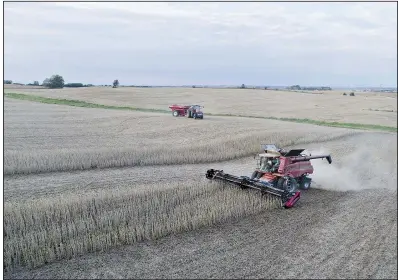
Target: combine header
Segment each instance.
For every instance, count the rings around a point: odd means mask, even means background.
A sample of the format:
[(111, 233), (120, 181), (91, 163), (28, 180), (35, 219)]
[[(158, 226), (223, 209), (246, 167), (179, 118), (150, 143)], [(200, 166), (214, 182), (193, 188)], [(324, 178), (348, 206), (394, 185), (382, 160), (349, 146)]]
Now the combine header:
[(257, 167), (250, 178), (246, 176), (237, 176), (224, 173), (223, 170), (208, 169), (206, 173), (206, 178), (212, 180), (216, 180), (230, 183), (238, 186), (243, 189), (248, 188), (259, 190), (263, 194), (268, 193), (277, 196), (281, 198), (281, 205), (286, 208), (290, 208), (294, 206), (296, 202), (300, 199), (301, 194), (298, 189), (308, 190), (312, 180), (307, 176), (313, 173), (314, 170), (310, 160), (315, 159), (321, 159), (326, 158), (330, 165), (332, 160), (330, 155), (307, 155), (301, 154), (305, 149), (295, 149), (288, 151), (278, 148), (273, 144), (264, 144), (262, 147), (264, 152), (257, 155)]

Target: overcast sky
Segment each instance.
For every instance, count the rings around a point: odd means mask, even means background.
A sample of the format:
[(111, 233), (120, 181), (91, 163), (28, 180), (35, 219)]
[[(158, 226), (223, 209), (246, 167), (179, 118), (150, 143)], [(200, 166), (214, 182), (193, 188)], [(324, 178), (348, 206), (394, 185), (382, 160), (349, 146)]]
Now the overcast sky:
[(53, 74), (61, 74), (67, 82), (78, 82), (98, 84), (111, 84), (115, 78), (122, 84), (180, 85), (185, 84), (232, 85), (244, 83), (248, 85), (289, 85), (370, 86), (397, 86), (397, 3), (230, 3), (38, 3), (15, 3), (4, 3), (4, 67), (5, 79), (26, 83), (36, 80), (42, 81)]

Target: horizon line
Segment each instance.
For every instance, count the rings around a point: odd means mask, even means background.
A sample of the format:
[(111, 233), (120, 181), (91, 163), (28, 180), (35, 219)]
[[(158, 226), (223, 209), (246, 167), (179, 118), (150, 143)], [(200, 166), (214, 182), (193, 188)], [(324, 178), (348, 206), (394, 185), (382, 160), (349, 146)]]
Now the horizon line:
[[(244, 84), (246, 88), (254, 87), (259, 88), (257, 87), (265, 88), (263, 87), (272, 88), (284, 88), (291, 87), (297, 85), (301, 87), (320, 87), (341, 88), (368, 88), (389, 89), (397, 89), (397, 85), (393, 86), (368, 85), (364, 86), (337, 85), (333, 86), (329, 85), (302, 85), (298, 84), (286, 85), (274, 85)], [(199, 87), (229, 87), (238, 88), (243, 84), (201, 84), (183, 84), (179, 85), (145, 84), (119, 84), (119, 86), (136, 87), (141, 87), (145, 86), (150, 87), (194, 87), (192, 86)], [(102, 86), (112, 85), (112, 83), (96, 84), (85, 83), (80, 83), (85, 85)], [(33, 83), (31, 82), (27, 83), (17, 82), (12, 82), (12, 84), (19, 85), (28, 85)], [(65, 84), (75, 83), (79, 83), (81, 82), (65, 82)], [(4, 79), (5, 82), (10, 80)], [(7, 84), (3, 83), (3, 88), (5, 84)]]

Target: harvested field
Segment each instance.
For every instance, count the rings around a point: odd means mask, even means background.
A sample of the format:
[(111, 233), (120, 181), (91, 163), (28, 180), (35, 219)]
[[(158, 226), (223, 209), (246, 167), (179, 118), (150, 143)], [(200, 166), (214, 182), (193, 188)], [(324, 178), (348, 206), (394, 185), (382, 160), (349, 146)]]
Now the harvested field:
[(4, 89), (11, 90), (33, 90), (42, 89), (46, 89), (45, 87), (41, 86), (26, 85), (10, 84), (4, 84)]
[[(397, 253), (397, 207), (397, 133), (381, 133), (280, 122), (271, 120), (217, 117), (213, 116), (201, 121), (176, 118), (162, 114), (80, 108), (12, 100), (5, 98), (5, 167), (9, 172), (4, 176), (5, 218), (5, 264), (9, 269), (4, 278), (291, 278), (397, 278)], [(324, 161), (314, 161), (313, 188), (305, 192), (295, 208), (288, 210), (277, 209), (276, 201), (251, 192), (208, 183), (204, 176), (205, 169), (216, 168), (235, 174), (249, 175), (255, 163), (251, 155), (258, 151), (260, 142), (276, 142), (282, 146), (307, 148), (311, 152), (327, 151), (333, 155), (333, 164), (329, 165)], [(109, 164), (92, 169), (95, 160)], [(115, 158), (124, 156), (122, 163), (114, 163)], [(139, 154), (145, 148), (147, 153)]]
[[(83, 195), (97, 191), (111, 190), (151, 184), (167, 185), (168, 182), (176, 182), (183, 183), (187, 180), (194, 180), (199, 183), (206, 184), (205, 171), (210, 168), (221, 169), (229, 173), (250, 176), (256, 161), (251, 157), (224, 162), (220, 162), (200, 164), (147, 166), (89, 170), (69, 172), (54, 172), (42, 174), (14, 175), (4, 177), (4, 201), (9, 202), (45, 198), (49, 196), (67, 196), (76, 194)], [(313, 161), (314, 168), (318, 171), (313, 176), (316, 187), (331, 190), (350, 190), (384, 188), (394, 189), (397, 178), (397, 137), (389, 133), (356, 132), (356, 134), (348, 135), (343, 138), (329, 141), (294, 145), (290, 148), (306, 147), (311, 152), (330, 152), (333, 156), (333, 162), (331, 166), (324, 161)], [(377, 150), (379, 141), (385, 143), (386, 149)], [(363, 163), (368, 161), (372, 158), (372, 164), (367, 165)], [(364, 183), (360, 183), (361, 178), (366, 179)], [(157, 176), (153, 175), (155, 169)]]
[(305, 118), (323, 121), (348, 122), (367, 124), (374, 124), (397, 127), (397, 93), (356, 93), (355, 97), (343, 96), (341, 91), (334, 91), (317, 94), (283, 91), (244, 89), (217, 89), (195, 88), (141, 88), (123, 87), (114, 89), (105, 87), (53, 90), (45, 89), (5, 89), (5, 92), (32, 94), (47, 97), (72, 99), (108, 105), (128, 106), (146, 108), (168, 109), (169, 105), (176, 103), (197, 103), (205, 106), (205, 112), (221, 114), (226, 114), (260, 116), (270, 116), (282, 118)]
[(138, 243), (134, 245), (113, 249), (105, 253), (88, 254), (74, 259), (54, 263), (32, 270), (20, 270), (9, 277), (16, 279), (30, 279), (34, 278), (47, 279), (132, 279), (176, 279), (239, 278), (302, 279), (397, 279), (397, 240), (396, 197), (378, 191), (366, 191), (359, 193), (330, 192), (313, 189), (302, 198), (300, 207), (288, 211), (270, 210), (249, 217), (186, 233), (173, 235), (157, 240)]
[(126, 112), (102, 109), (90, 109), (35, 103), (24, 101), (6, 99), (4, 117), (5, 121), (4, 156), (4, 174), (20, 174), (61, 171), (66, 171), (127, 166), (191, 164), (229, 160), (257, 153), (261, 141), (277, 143), (282, 146), (315, 141), (323, 141), (357, 133), (347, 129), (337, 129), (332, 131), (325, 127), (317, 127), (303, 124), (299, 125), (271, 120), (217, 117), (208, 117), (204, 122), (152, 113)]

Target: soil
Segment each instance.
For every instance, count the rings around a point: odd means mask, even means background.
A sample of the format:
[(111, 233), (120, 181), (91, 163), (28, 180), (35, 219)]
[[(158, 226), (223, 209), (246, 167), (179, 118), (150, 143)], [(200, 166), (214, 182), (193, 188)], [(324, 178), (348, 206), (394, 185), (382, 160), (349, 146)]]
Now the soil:
[(250, 89), (222, 89), (200, 88), (142, 88), (124, 87), (116, 88), (100, 87), (52, 89), (11, 88), (5, 87), (5, 92), (9, 92), (39, 95), (44, 97), (79, 100), (106, 105), (127, 106), (145, 108), (154, 108), (168, 110), (168, 106), (175, 104), (199, 104), (204, 106), (205, 119), (207, 113), (246, 115), (269, 117), (302, 118), (314, 119), (323, 121), (359, 123), (384, 125), (397, 127), (397, 93), (356, 92), (354, 96), (343, 96), (341, 91), (308, 92), (303, 92)]
[[(87, 254), (73, 259), (56, 262), (31, 270), (22, 268), (6, 275), (6, 279), (37, 278), (43, 279), (78, 278), (94, 279), (103, 278), (213, 278), (332, 279), (340, 278), (397, 279), (397, 135), (393, 133), (359, 132), (330, 141), (316, 142), (297, 146), (307, 149), (307, 153), (331, 153), (334, 162), (330, 165), (324, 160), (314, 160), (313, 185), (308, 191), (303, 191), (302, 197), (294, 208), (270, 210), (255, 215), (195, 231), (165, 237), (158, 240), (138, 243), (113, 249), (109, 251)], [(249, 175), (256, 161), (252, 158), (246, 158), (233, 161), (208, 164), (134, 167), (89, 170), (76, 172), (57, 172), (42, 174), (4, 176), (4, 201), (23, 201), (41, 197), (84, 192), (89, 190), (139, 185), (145, 183), (160, 188), (163, 182), (178, 181), (195, 178), (205, 183), (205, 171), (210, 168), (216, 168), (232, 174)], [(18, 132), (18, 124), (24, 126), (21, 118), (5, 124), (5, 133), (14, 129), (14, 134)], [(333, 128), (319, 128), (327, 130), (332, 134), (337, 130)], [(47, 133), (43, 125), (43, 138)], [(11, 138), (5, 141), (12, 146)], [(54, 109), (55, 105), (43, 105)], [(289, 123), (293, 129), (299, 127)], [(55, 140), (52, 148), (56, 150)]]
[(109, 252), (87, 255), (74, 259), (51, 264), (31, 271), (18, 271), (9, 278), (43, 278), (54, 279), (66, 278), (83, 279), (138, 278), (142, 279), (157, 278), (213, 278), (224, 279), (245, 278), (296, 279), (300, 278), (311, 279), (363, 278), (374, 279), (378, 278), (396, 279), (397, 275), (397, 197), (389, 192), (372, 190), (352, 193), (345, 193), (310, 189), (296, 207), (289, 210), (274, 210), (234, 222), (183, 234), (166, 237), (157, 241), (140, 243), (132, 246), (116, 248)]
[[(324, 176), (315, 172), (312, 188), (304, 193), (300, 201), (294, 208), (266, 211), (258, 215), (200, 230), (166, 237), (155, 241), (138, 243), (131, 246), (116, 248), (108, 252), (88, 254), (78, 258), (54, 263), (32, 270), (20, 270), (7, 277), (12, 278), (194, 278), (310, 278), (314, 279), (337, 278), (397, 278), (397, 239), (396, 134), (365, 133), (343, 140), (330, 141), (321, 145), (315, 143), (308, 145), (308, 149), (322, 149), (323, 145), (331, 152), (334, 161), (331, 166), (321, 160), (325, 168), (350, 168), (355, 165), (357, 170), (348, 170), (356, 175), (366, 172), (370, 160), (376, 166), (378, 161), (386, 161), (389, 177), (384, 177), (377, 168), (371, 169), (369, 176), (375, 176), (374, 182), (363, 179), (360, 189), (349, 186), (355, 183), (355, 176), (345, 178), (347, 189), (342, 189), (344, 184), (333, 190), (325, 190), (326, 186), (319, 183)], [(83, 185), (92, 180), (91, 188), (103, 188), (122, 183), (128, 184), (155, 181), (150, 175), (151, 166), (136, 170), (129, 168), (100, 171), (87, 171), (76, 173), (29, 175), (24, 178), (8, 178), (4, 185), (13, 186), (5, 190), (5, 196), (26, 197), (29, 192), (23, 191), (30, 187), (31, 194), (39, 196), (52, 185), (56, 187), (51, 192), (58, 193), (75, 189), (67, 187), (75, 184), (76, 190), (83, 189)], [(157, 168), (157, 178), (176, 181), (195, 177), (204, 177), (204, 170), (211, 165), (169, 166)], [(247, 159), (226, 163), (210, 164), (217, 169), (223, 167), (226, 172), (245, 174), (250, 172), (253, 159)], [(367, 162), (356, 156), (365, 144), (371, 156)], [(388, 143), (383, 150), (376, 145), (381, 141)], [(357, 164), (348, 165), (347, 158)], [(376, 154), (385, 157), (378, 159)]]

